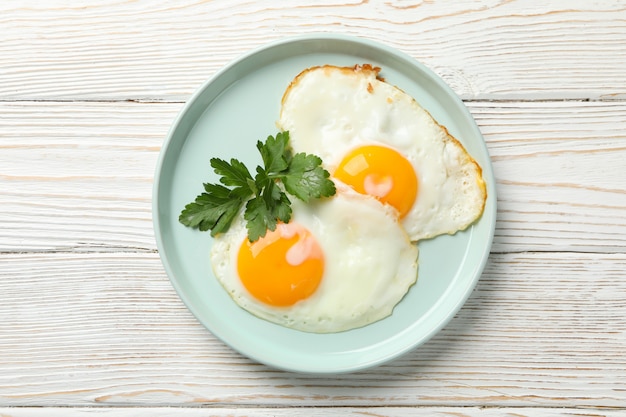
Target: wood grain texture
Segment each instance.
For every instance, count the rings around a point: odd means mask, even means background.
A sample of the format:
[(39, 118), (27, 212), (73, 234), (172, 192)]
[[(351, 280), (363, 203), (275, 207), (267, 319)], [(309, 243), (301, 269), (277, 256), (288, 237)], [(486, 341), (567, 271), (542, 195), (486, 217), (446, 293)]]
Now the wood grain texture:
[(60, 0), (44, 2), (29, 0), (0, 3), (0, 27), (3, 35), (0, 44), (0, 100), (40, 99), (103, 99), (184, 100), (207, 78), (236, 57), (264, 44), (284, 37), (315, 32), (335, 32), (356, 35), (386, 43), (418, 59), (434, 70), (463, 97), (469, 99), (502, 98), (564, 98), (621, 99), (626, 98), (626, 53), (623, 46), (626, 41), (626, 1), (593, 2), (504, 0), (446, 2), (400, 0), (390, 1), (328, 0), (314, 3), (303, 0), (281, 3), (256, 2), (248, 0), (224, 1), (130, 1), (106, 0), (82, 4)]
[[(20, 102), (0, 104), (0, 199), (3, 209), (0, 215), (0, 250), (34, 251), (51, 250), (155, 250), (151, 219), (151, 199), (152, 181), (161, 145), (174, 118), (182, 104), (86, 103), (46, 103)], [(28, 115), (37, 115), (35, 120)]]
[[(151, 205), (152, 181), (159, 152), (168, 130), (182, 104), (174, 103), (11, 102), (0, 104), (0, 193), (0, 252), (47, 251), (151, 251), (156, 249), (152, 228)], [(467, 103), (486, 139), (496, 175), (499, 209), (493, 252), (546, 251), (623, 252), (626, 248), (626, 173), (623, 162), (626, 158), (626, 104), (621, 102), (471, 102)]]
[(430, 342), (387, 365), (354, 374), (332, 377), (319, 377), (276, 371), (242, 357), (213, 337), (189, 313), (170, 286), (156, 253), (0, 254), (0, 358), (0, 404), (7, 406), (212, 406), (236, 409), (240, 407), (327, 407), (457, 407), (461, 406), (514, 407), (622, 407), (626, 402), (626, 296), (626, 254), (585, 254), (547, 253), (493, 254), (473, 295), (449, 325)]
[[(264, 1), (149, 0), (47, 1), (0, 1), (0, 365), (0, 416), (252, 416), (353, 416), (472, 417), (625, 416), (626, 406), (626, 116), (626, 1), (465, 0), (461, 1), (383, 0)], [(164, 138), (174, 118), (192, 92), (223, 66), (254, 48), (285, 37), (315, 32), (337, 32), (382, 42), (416, 58), (439, 74), (466, 102), (485, 137), (495, 170), (499, 209), (493, 250), (478, 286), (454, 319), (427, 344), (384, 366), (348, 375), (325, 377), (279, 372), (234, 353), (197, 322), (175, 293), (164, 272), (154, 242), (151, 207), (153, 173)]]
[(131, 408), (61, 408), (0, 408), (0, 417), (53, 417), (70, 415), (77, 417), (102, 416), (131, 417), (161, 417), (165, 416), (198, 417), (265, 417), (269, 416), (278, 417), (306, 416), (313, 417), (345, 416), (350, 417), (462, 417), (616, 417), (623, 417), (623, 411), (617, 410), (562, 408), (558, 409), (550, 408), (500, 408), (496, 409), (472, 407), (432, 407), (424, 408), (390, 407), (364, 407), (360, 408), (346, 407), (311, 408), (305, 407), (284, 409), (276, 408), (224, 408), (220, 407), (200, 408), (157, 408), (153, 407)]
[(626, 232), (626, 172), (623, 168), (626, 155), (626, 135), (624, 131), (626, 106), (622, 102), (605, 105), (592, 102), (534, 102), (522, 103), (511, 102), (507, 103), (468, 103), (487, 142), (497, 180), (498, 194), (498, 221), (493, 251), (500, 252), (532, 250), (624, 252)]

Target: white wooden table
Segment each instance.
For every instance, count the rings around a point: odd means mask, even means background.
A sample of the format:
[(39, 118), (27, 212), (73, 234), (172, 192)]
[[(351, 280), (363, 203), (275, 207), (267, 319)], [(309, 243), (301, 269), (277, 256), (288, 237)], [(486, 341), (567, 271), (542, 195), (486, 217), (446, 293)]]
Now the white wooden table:
[[(294, 416), (374, 415), (379, 416), (626, 416), (626, 1), (475, 0), (471, 1), (367, 0), (281, 1), (9, 0), (0, 2), (0, 416)], [(389, 364), (368, 371), (330, 378), (287, 373), (267, 368), (234, 353), (199, 324), (176, 295), (162, 267), (155, 245), (151, 219), (151, 189), (156, 160), (169, 126), (191, 93), (220, 68), (248, 50), (285, 36), (320, 31), (347, 33), (380, 41), (408, 53), (438, 73), (467, 103), (486, 139), (496, 172), (499, 203), (496, 234), (489, 262), (472, 297), (447, 327), (426, 345)]]

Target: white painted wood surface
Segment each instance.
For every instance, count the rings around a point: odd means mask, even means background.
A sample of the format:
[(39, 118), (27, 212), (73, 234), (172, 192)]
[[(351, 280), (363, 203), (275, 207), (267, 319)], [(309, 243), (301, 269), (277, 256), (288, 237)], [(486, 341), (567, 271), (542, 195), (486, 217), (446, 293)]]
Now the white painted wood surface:
[[(587, 417), (620, 417), (624, 415), (621, 411), (609, 410), (595, 411), (568, 408), (558, 410), (542, 408), (534, 408), (521, 411), (516, 408), (500, 408), (496, 409), (472, 407), (453, 407), (439, 408), (435, 407), (421, 408), (389, 407), (371, 407), (355, 408), (351, 407), (333, 408), (301, 408), (297, 410), (291, 409), (263, 408), (252, 408), (243, 410), (218, 407), (208, 409), (186, 408), (173, 410), (169, 408), (130, 408), (126, 409), (116, 408), (76, 408), (71, 411), (72, 415), (79, 417), (96, 416), (169, 417), (173, 415), (185, 417), (204, 417), (208, 416), (221, 417), (290, 417), (296, 415), (315, 417), (334, 417), (339, 415), (350, 417), (358, 416), (391, 417), (550, 417), (554, 416)], [(68, 410), (64, 408), (0, 408), (3, 417), (47, 417), (68, 416)]]
[[(0, 416), (170, 415), (201, 416), (375, 415), (386, 416), (623, 416), (626, 408), (626, 1), (331, 1), (99, 1), (1, 1), (0, 6), (0, 352)], [(330, 378), (280, 372), (255, 363), (231, 351), (196, 322), (172, 289), (156, 252), (151, 220), (151, 189), (156, 160), (168, 128), (189, 95), (210, 75), (234, 58), (258, 46), (289, 35), (318, 31), (349, 33), (384, 42), (415, 57), (436, 71), (465, 101), (485, 136), (496, 174), (499, 202), (496, 236), (487, 268), (471, 298), (450, 324), (428, 344), (387, 365), (367, 371)]]

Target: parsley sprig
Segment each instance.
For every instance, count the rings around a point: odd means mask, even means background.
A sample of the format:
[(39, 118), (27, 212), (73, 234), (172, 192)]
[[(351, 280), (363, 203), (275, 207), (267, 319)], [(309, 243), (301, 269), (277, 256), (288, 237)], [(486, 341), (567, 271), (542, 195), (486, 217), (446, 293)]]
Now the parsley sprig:
[(264, 144), (259, 140), (256, 146), (263, 160), (263, 166), (257, 166), (254, 178), (243, 163), (233, 158), (230, 162), (217, 158), (211, 158), (210, 163), (216, 174), (220, 176), (219, 184), (204, 183), (204, 192), (197, 196), (194, 202), (187, 204), (178, 219), (183, 225), (204, 231), (211, 230), (211, 236), (226, 232), (244, 204), (245, 208), (244, 216), (248, 233), (248, 238), (252, 242), (265, 235), (267, 230), (275, 230), (278, 221), (289, 222), (292, 213), (291, 204), (286, 192), (306, 202), (315, 199), (334, 195), (336, 191), (334, 184), (329, 178), (330, 174), (321, 166), (322, 160), (315, 155), (300, 153), (293, 155), (289, 146), (289, 132), (279, 132), (275, 137), (269, 136)]

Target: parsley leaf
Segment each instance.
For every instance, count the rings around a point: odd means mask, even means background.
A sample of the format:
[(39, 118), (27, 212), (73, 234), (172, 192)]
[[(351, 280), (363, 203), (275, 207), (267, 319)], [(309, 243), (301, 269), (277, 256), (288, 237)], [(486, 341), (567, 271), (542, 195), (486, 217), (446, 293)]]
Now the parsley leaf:
[(201, 231), (211, 230), (211, 235), (214, 236), (219, 233), (227, 231), (234, 218), (235, 218), (241, 206), (248, 197), (242, 195), (236, 196), (230, 189), (219, 184), (204, 184), (205, 192), (196, 197), (195, 201), (185, 206), (179, 217), (179, 221), (188, 227), (197, 228)]
[(334, 195), (336, 191), (334, 183), (328, 179), (330, 175), (326, 170), (321, 167), (322, 160), (318, 157), (314, 155), (309, 155), (302, 153), (298, 153), (293, 158), (289, 166), (289, 174), (282, 178), (286, 191), (304, 201), (307, 202), (314, 198), (328, 197)]
[(279, 172), (284, 170), (288, 167), (291, 157), (290, 152), (287, 147), (289, 139), (289, 132), (280, 132), (275, 137), (269, 136), (264, 145), (261, 141), (257, 142), (257, 148), (261, 154), (264, 164), (264, 170), (267, 172)]
[(285, 195), (273, 181), (270, 186), (265, 189), (261, 198), (252, 199), (248, 201), (244, 215), (244, 219), (247, 221), (248, 237), (251, 242), (255, 241), (266, 234), (266, 230), (275, 230), (278, 220), (286, 223), (290, 220), (292, 211), (290, 206), (290, 202), (286, 194)]
[(292, 211), (287, 192), (306, 202), (316, 198), (329, 197), (335, 194), (336, 190), (328, 172), (321, 165), (322, 161), (318, 156), (299, 153), (293, 156), (289, 144), (289, 132), (279, 132), (275, 137), (269, 136), (264, 144), (259, 140), (256, 145), (263, 162), (263, 167), (257, 166), (254, 179), (244, 164), (233, 158), (230, 162), (217, 158), (211, 158), (210, 164), (216, 174), (220, 176), (219, 184), (204, 184), (205, 192), (196, 197), (194, 202), (187, 204), (179, 216), (179, 220), (183, 225), (204, 231), (211, 230), (211, 236), (226, 232), (245, 204), (244, 216), (248, 233), (248, 238), (252, 242), (265, 235), (267, 230), (275, 230), (278, 221), (287, 223), (291, 218)]
[(252, 180), (252, 176), (244, 164), (233, 158), (230, 163), (227, 162), (218, 158), (212, 158), (210, 161), (211, 165), (214, 169), (215, 173), (221, 176), (220, 181), (223, 184), (228, 186), (243, 187), (249, 187), (249, 180)]

